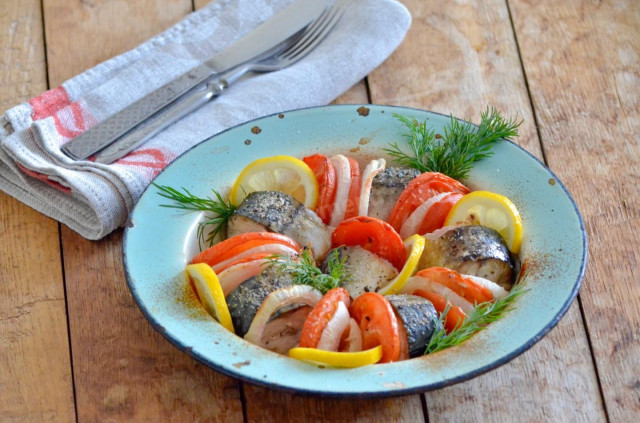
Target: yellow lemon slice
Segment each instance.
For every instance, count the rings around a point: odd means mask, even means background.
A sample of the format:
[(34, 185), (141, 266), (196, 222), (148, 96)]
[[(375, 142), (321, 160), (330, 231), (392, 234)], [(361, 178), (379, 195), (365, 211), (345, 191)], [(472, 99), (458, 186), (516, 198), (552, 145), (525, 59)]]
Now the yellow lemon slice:
[(353, 368), (377, 363), (382, 358), (382, 349), (379, 345), (369, 350), (354, 352), (334, 352), (311, 348), (296, 347), (289, 350), (289, 356), (301, 360), (317, 364), (324, 364), (332, 367)]
[(308, 208), (315, 209), (318, 197), (318, 184), (315, 175), (306, 163), (294, 157), (282, 155), (255, 160), (243, 169), (232, 186), (230, 194), (230, 202), (235, 205), (239, 205), (249, 193), (257, 191), (280, 191), (290, 195), (302, 203)]
[(230, 315), (223, 292), (216, 274), (208, 264), (204, 263), (192, 264), (187, 266), (186, 271), (193, 282), (199, 297), (205, 309), (209, 313), (224, 327), (230, 331), (235, 333)]
[(417, 234), (415, 234), (404, 240), (404, 245), (407, 251), (407, 259), (402, 269), (398, 275), (385, 286), (378, 291), (379, 294), (384, 295), (388, 295), (397, 294), (402, 288), (415, 271), (425, 246), (425, 238)]
[(519, 253), (522, 240), (522, 222), (518, 211), (514, 204), (506, 197), (499, 194), (486, 191), (475, 191), (466, 195), (457, 202), (451, 210), (445, 221), (445, 225), (464, 224), (477, 224), (491, 228), (500, 233), (504, 239), (508, 248), (514, 253)]

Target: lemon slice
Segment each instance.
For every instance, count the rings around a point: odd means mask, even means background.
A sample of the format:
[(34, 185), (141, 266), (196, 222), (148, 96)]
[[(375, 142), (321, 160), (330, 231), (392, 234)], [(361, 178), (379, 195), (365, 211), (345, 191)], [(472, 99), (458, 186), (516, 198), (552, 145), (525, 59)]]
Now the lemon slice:
[(522, 222), (518, 211), (514, 204), (506, 197), (499, 194), (486, 191), (474, 191), (461, 198), (454, 206), (449, 213), (445, 221), (445, 225), (464, 224), (477, 224), (491, 228), (500, 233), (504, 239), (510, 251), (517, 254), (520, 249), (522, 238)]
[(364, 351), (352, 352), (339, 352), (327, 351), (314, 348), (310, 348), (296, 347), (289, 350), (289, 356), (301, 360), (317, 364), (324, 364), (332, 367), (353, 368), (377, 363), (382, 358), (382, 347), (379, 345), (375, 347)]
[(379, 294), (384, 295), (388, 295), (397, 294), (402, 288), (415, 271), (425, 246), (425, 238), (417, 234), (414, 234), (405, 240), (404, 243), (408, 256), (404, 266), (398, 275), (385, 286), (378, 291)]
[(205, 309), (224, 327), (230, 331), (235, 333), (230, 315), (223, 292), (216, 274), (208, 264), (205, 263), (189, 264), (186, 269), (196, 288), (199, 297)]
[(239, 205), (249, 193), (257, 191), (280, 191), (290, 195), (302, 203), (308, 208), (315, 209), (318, 197), (318, 184), (315, 175), (306, 163), (294, 157), (282, 155), (255, 160), (243, 169), (232, 186), (230, 194), (230, 202), (235, 205)]

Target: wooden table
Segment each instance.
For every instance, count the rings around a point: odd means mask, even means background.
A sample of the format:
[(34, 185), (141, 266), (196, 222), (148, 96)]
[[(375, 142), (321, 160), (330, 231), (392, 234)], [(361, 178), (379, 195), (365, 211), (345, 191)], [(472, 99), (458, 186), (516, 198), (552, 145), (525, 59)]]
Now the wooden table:
[[(320, 400), (257, 388), (216, 373), (177, 350), (151, 328), (135, 304), (125, 284), (121, 254), (122, 230), (94, 243), (0, 192), (0, 421), (139, 421), (144, 422), (167, 421), (459, 421), (640, 421), (640, 153), (640, 2), (633, 0), (607, 1), (567, 0), (471, 0), (451, 1), (403, 0), (413, 15), (412, 29), (396, 52), (381, 66), (335, 102), (392, 104), (423, 108), (476, 120), (487, 104), (525, 119), (518, 142), (548, 165), (566, 185), (581, 209), (589, 236), (589, 264), (578, 298), (555, 329), (526, 353), (487, 375), (437, 391), (385, 400)], [(131, 48), (204, 5), (207, 0), (1, 0), (0, 5), (0, 109), (20, 103), (94, 65)]]

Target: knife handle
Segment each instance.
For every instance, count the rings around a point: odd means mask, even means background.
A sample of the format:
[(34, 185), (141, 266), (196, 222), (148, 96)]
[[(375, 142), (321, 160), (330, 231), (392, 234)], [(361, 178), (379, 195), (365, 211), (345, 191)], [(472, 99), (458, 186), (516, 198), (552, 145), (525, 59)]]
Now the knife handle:
[(218, 96), (230, 85), (252, 69), (251, 65), (239, 67), (222, 75), (218, 78), (212, 78), (200, 86), (193, 89), (185, 94), (164, 110), (162, 110), (146, 122), (135, 128), (99, 153), (95, 159), (95, 163), (109, 164), (121, 158), (175, 122), (201, 107), (213, 98)]
[(221, 92), (225, 88), (216, 82), (210, 82), (194, 89), (178, 99), (165, 110), (163, 110), (155, 116), (127, 133), (105, 149), (99, 152), (95, 160), (96, 163), (109, 164), (121, 158), (142, 144), (146, 142), (162, 130), (204, 105)]
[(101, 150), (166, 106), (213, 75), (213, 70), (205, 65), (199, 65), (186, 73), (155, 90), (74, 138), (62, 146), (62, 151), (73, 159), (82, 160)]

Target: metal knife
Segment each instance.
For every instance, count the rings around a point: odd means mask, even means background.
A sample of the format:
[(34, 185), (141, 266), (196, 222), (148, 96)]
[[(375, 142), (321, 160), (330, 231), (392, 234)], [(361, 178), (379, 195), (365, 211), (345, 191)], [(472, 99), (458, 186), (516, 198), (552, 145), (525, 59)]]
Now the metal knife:
[(61, 147), (62, 151), (73, 159), (82, 160), (103, 149), (135, 127), (213, 75), (224, 72), (255, 58), (277, 46), (302, 29), (320, 14), (333, 0), (296, 0), (295, 2), (255, 29), (217, 54), (212, 58), (152, 92), (84, 132)]

